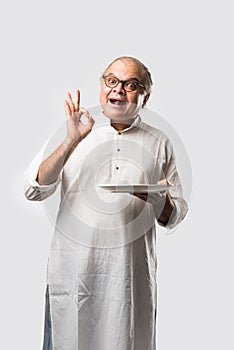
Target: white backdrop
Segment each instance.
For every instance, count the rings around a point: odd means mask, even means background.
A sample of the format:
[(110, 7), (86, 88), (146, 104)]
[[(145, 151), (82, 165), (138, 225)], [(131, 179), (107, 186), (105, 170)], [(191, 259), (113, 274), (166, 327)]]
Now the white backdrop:
[(79, 87), (81, 91), (81, 104), (87, 107), (99, 104), (99, 76), (110, 61), (121, 55), (135, 56), (144, 62), (151, 70), (155, 84), (149, 107), (165, 118), (175, 129), (183, 141), (189, 155), (193, 171), (193, 192), (190, 204), (190, 211), (183, 224), (171, 235), (166, 235), (161, 230), (158, 236), (158, 286), (158, 350), (178, 349), (183, 350), (231, 349), (234, 345), (233, 334), (234, 291), (233, 276), (233, 237), (232, 218), (233, 200), (231, 142), (232, 137), (233, 99), (231, 95), (233, 88), (233, 21), (230, 1), (199, 0), (195, 1), (169, 0), (136, 2), (132, 0), (115, 2), (103, 1), (42, 1), (36, 2), (27, 0), (17, 1), (13, 0), (2, 6), (0, 17), (1, 53), (0, 78), (1, 84), (1, 180), (1, 306), (1, 328), (0, 349), (41, 350), (46, 267), (53, 227), (41, 203), (27, 202), (23, 195), (23, 174), (29, 163), (46, 139), (63, 121), (64, 115), (63, 100), (67, 90), (73, 91)]

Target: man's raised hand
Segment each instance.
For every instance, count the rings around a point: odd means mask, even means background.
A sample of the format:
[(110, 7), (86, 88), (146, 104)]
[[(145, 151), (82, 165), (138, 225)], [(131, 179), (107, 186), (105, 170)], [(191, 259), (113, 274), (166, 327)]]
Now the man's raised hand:
[[(67, 93), (64, 103), (67, 119), (67, 141), (73, 144), (79, 142), (89, 134), (93, 126), (95, 121), (86, 109), (80, 106), (80, 91), (76, 90), (75, 98), (73, 102), (73, 100), (70, 92)], [(81, 119), (83, 114), (87, 119), (87, 123), (84, 123)]]

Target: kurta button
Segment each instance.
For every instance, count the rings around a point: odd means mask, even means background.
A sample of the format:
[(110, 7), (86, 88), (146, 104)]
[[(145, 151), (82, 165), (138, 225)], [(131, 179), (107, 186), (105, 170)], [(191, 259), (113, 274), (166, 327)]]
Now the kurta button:
[(118, 132), (119, 135), (121, 135), (121, 132)]
[(116, 166), (116, 170), (119, 170), (119, 168), (120, 167)]
[(120, 150), (118, 147), (117, 151), (119, 152)]

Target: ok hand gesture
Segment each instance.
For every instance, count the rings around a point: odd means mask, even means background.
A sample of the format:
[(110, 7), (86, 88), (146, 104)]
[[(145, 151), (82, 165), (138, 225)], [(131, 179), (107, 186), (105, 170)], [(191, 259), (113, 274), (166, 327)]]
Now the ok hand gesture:
[[(67, 137), (70, 143), (75, 143), (79, 142), (89, 134), (92, 129), (93, 126), (95, 121), (86, 109), (82, 107), (80, 107), (80, 91), (76, 89), (76, 93), (74, 101), (73, 100), (71, 95), (70, 92), (67, 93), (66, 98), (64, 102), (66, 112), (67, 120)], [(82, 123), (81, 118), (82, 114), (83, 115), (87, 118), (87, 123)]]

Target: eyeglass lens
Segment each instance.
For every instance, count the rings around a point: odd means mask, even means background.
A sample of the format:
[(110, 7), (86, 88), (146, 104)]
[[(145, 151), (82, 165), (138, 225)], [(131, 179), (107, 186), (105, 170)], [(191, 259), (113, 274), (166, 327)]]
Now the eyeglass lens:
[(139, 82), (135, 80), (120, 81), (118, 78), (111, 76), (104, 76), (105, 83), (108, 87), (112, 88), (116, 87), (119, 83), (122, 83), (123, 85), (124, 90), (129, 91), (129, 92), (132, 91), (136, 90), (139, 85)]

